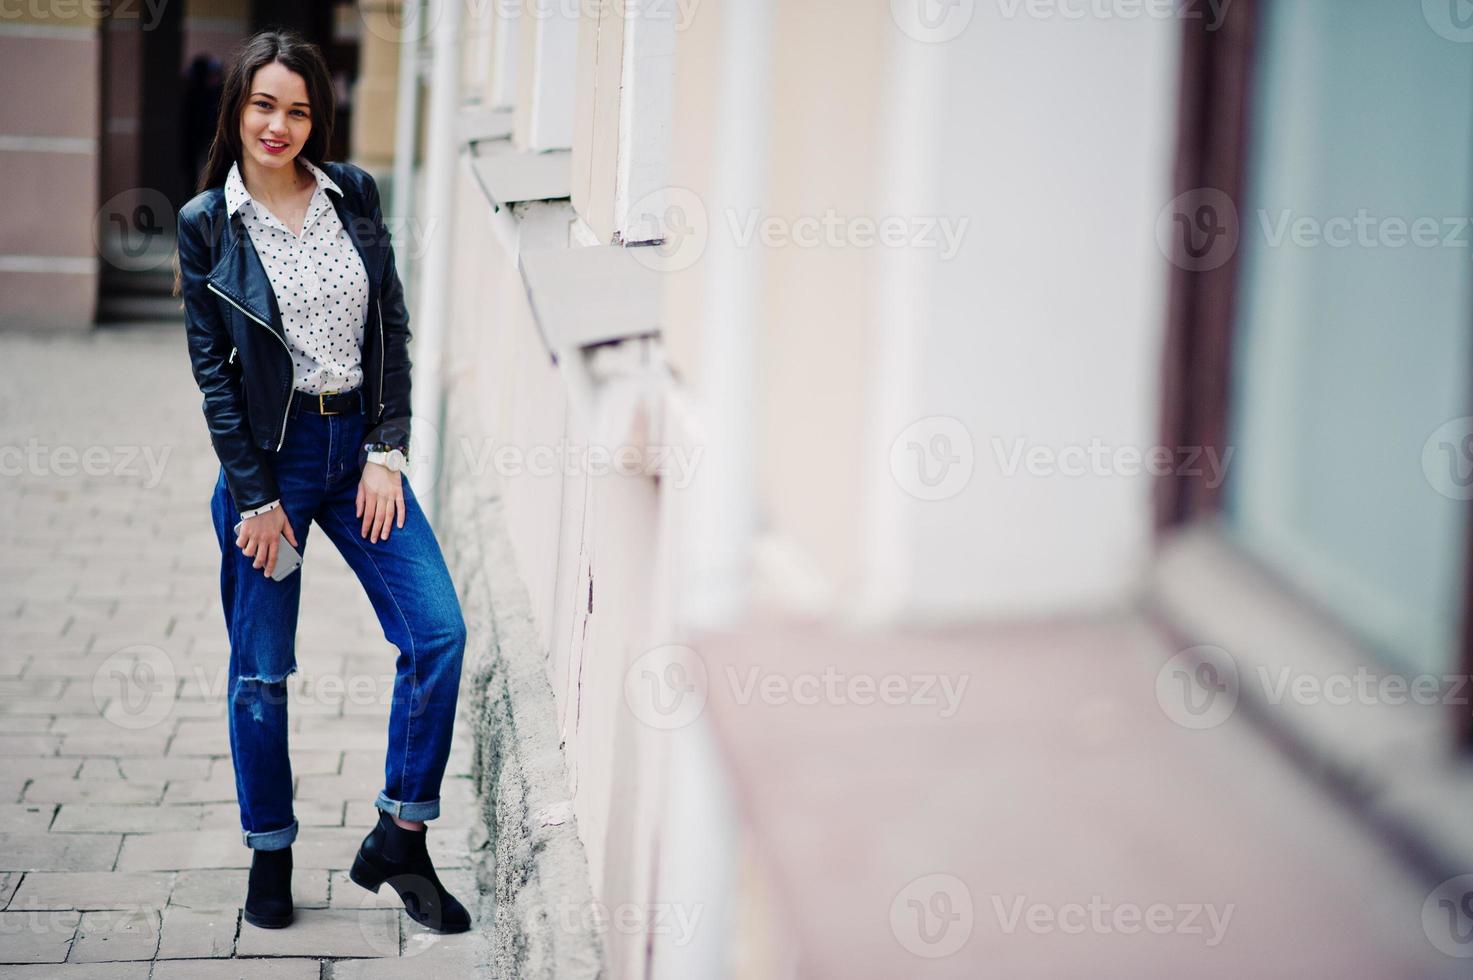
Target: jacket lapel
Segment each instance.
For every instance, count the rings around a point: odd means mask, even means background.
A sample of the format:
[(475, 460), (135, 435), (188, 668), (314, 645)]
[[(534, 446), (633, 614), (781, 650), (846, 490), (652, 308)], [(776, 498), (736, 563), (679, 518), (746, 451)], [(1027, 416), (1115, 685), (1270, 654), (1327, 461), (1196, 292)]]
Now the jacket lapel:
[(226, 220), (224, 234), (227, 240), (220, 259), (210, 273), (208, 280), (246, 313), (267, 326), (285, 343), (286, 334), (268, 277), (248, 235), (236, 216)]
[[(239, 215), (223, 218), (221, 257), (208, 276), (209, 281), (245, 312), (267, 326), (285, 342), (286, 333), (267, 274)], [(376, 240), (370, 217), (363, 213), (363, 202), (356, 186), (338, 167), (328, 174), (353, 197), (342, 197), (329, 191), (328, 195), (363, 262), (369, 282), (370, 306), (379, 293), (389, 243)], [(223, 194), (219, 206), (222, 216), (225, 208)]]

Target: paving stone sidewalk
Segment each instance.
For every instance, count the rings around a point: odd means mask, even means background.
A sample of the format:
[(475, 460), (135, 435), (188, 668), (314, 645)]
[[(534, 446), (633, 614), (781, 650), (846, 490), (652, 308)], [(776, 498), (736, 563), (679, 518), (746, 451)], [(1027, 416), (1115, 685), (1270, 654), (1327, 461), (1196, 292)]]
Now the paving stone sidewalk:
[[(0, 680), (0, 977), (324, 980), (475, 975), (486, 951), (483, 931), (443, 937), (415, 926), (386, 886), (378, 897), (348, 881), (346, 870), (376, 815), (372, 802), (381, 785), (395, 655), (355, 577), (325, 535), (314, 534), (306, 554), (297, 655), (299, 670), (290, 680), (291, 756), (300, 833), (294, 846), (296, 922), (285, 930), (261, 930), (240, 919), (250, 852), (242, 843), (225, 719), (228, 646), (220, 607), (218, 554), (208, 504), (218, 472), (189, 365), (181, 323), (102, 330), (86, 337), (0, 336)], [(469, 774), (471, 749), (464, 697), (439, 819), (430, 824), (430, 849), (445, 882), (475, 911), (470, 849), (477, 817)]]

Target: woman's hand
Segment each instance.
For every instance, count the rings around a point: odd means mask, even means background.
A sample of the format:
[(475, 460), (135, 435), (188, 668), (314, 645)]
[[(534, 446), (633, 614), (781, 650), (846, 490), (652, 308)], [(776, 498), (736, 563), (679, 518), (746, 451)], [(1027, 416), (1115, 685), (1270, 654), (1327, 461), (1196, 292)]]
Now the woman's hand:
[(367, 462), (364, 466), (357, 493), (356, 513), (362, 520), (361, 535), (370, 539), (374, 543), (388, 538), (392, 526), (403, 527), (405, 514), (402, 486), (402, 474), (376, 462)]
[(274, 572), (279, 548), (280, 537), (283, 533), (293, 547), (300, 548), (283, 506), (278, 506), (268, 511), (244, 520), (240, 528), (236, 541), (246, 555), (253, 558), (253, 568), (264, 569), (264, 574), (269, 577)]

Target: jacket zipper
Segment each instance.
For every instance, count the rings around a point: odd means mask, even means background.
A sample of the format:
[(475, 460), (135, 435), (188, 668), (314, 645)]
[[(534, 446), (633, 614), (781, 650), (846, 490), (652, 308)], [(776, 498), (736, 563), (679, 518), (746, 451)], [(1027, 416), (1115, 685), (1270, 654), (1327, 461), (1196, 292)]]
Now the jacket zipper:
[[(251, 320), (266, 328), (268, 332), (280, 342), (287, 351), (290, 363), (291, 359), (289, 347), (284, 340), (271, 329), (269, 324), (257, 317), (215, 286), (213, 282), (207, 282), (208, 288), (233, 306)], [(286, 423), (289, 416), (292, 397), (294, 393), (289, 386), (289, 393), (286, 408), (283, 414), (280, 437), (275, 451), (279, 451), (284, 441)]]
[(375, 302), (380, 343), (380, 365), (378, 387), (378, 393), (381, 399), (378, 406), (378, 416), (375, 421), (381, 423), (384, 409), (383, 375), (386, 356), (382, 323), (381, 306), (381, 300), (376, 297)]

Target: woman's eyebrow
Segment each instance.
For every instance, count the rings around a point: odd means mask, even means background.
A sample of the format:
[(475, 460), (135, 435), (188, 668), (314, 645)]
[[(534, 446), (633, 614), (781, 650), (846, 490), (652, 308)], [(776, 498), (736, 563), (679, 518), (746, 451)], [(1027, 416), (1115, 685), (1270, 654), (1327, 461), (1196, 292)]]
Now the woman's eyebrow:
[[(251, 98), (262, 97), (272, 100), (270, 101), (278, 101), (274, 95), (264, 92), (255, 92), (251, 94)], [(306, 102), (296, 102), (292, 105), (306, 107), (310, 108), (310, 104)]]

